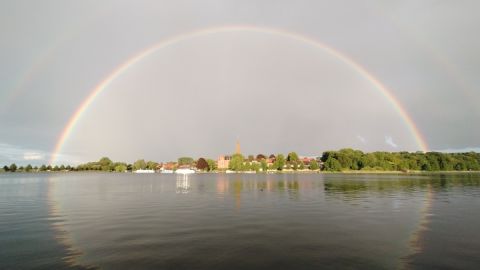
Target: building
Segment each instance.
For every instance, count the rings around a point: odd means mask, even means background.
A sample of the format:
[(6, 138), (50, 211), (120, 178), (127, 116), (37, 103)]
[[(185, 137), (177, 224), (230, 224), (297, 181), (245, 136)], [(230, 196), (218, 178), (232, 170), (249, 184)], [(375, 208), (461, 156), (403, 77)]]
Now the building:
[(241, 154), (241, 150), (239, 141), (237, 140), (236, 144), (236, 148), (235, 153), (237, 154)]
[(273, 154), (271, 154), (266, 160), (268, 166), (274, 165), (272, 164), (275, 163), (276, 159), (276, 156)]
[[(227, 155), (222, 155), (224, 156), (220, 156), (217, 160), (217, 168), (221, 170), (222, 169), (228, 169), (231, 158), (231, 156)], [(237, 139), (235, 147), (235, 154), (241, 154), (241, 150), (239, 141)]]
[(231, 158), (231, 156), (224, 155), (226, 156), (220, 156), (217, 160), (217, 168), (220, 169), (228, 169)]
[(308, 157), (304, 157), (300, 159), (303, 163), (304, 165), (309, 166), (311, 161), (315, 159), (314, 158)]
[(177, 165), (177, 163), (175, 162), (167, 162), (163, 164), (162, 169), (165, 170), (172, 170), (176, 169)]

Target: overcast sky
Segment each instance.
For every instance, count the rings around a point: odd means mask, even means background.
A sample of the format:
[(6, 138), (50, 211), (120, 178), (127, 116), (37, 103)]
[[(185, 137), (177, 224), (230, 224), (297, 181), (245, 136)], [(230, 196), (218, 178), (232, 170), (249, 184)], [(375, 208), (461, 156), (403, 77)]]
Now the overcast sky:
[[(48, 161), (63, 128), (82, 102), (97, 85), (117, 67), (142, 50), (170, 37), (202, 29), (235, 25), (277, 29), (322, 42), (362, 66), (389, 89), (408, 113), (432, 150), (462, 151), (480, 148), (480, 75), (479, 1), (469, 1), (236, 1), (15, 1), (0, 1), (0, 164), (40, 164)], [(297, 152), (301, 155), (318, 155), (327, 150), (349, 147), (365, 150), (412, 151), (421, 150), (399, 113), (366, 78), (331, 54), (300, 41), (283, 36), (256, 32), (239, 31), (211, 34), (189, 39), (157, 51), (134, 65), (111, 83), (86, 110), (62, 149), (60, 163), (76, 163), (108, 156), (115, 160), (133, 161), (139, 157), (164, 162), (184, 155), (213, 157), (233, 152), (236, 139), (240, 140), (244, 154)]]

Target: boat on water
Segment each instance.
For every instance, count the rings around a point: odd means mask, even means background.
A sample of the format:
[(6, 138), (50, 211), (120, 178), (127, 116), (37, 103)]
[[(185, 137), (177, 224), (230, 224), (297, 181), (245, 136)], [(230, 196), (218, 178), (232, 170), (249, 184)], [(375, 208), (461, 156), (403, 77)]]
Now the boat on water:
[(177, 174), (191, 174), (195, 173), (195, 170), (187, 168), (182, 168), (178, 169), (174, 172)]
[(175, 172), (172, 170), (168, 170), (164, 169), (166, 170), (161, 170), (161, 173), (168, 174), (172, 174)]
[(152, 173), (156, 172), (154, 170), (146, 169), (140, 169), (133, 172), (136, 173)]

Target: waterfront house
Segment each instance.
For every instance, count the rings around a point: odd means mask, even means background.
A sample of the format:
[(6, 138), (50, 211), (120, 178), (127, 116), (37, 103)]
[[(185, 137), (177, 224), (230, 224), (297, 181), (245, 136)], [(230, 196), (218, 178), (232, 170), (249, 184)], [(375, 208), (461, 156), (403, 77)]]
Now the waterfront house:
[(162, 170), (172, 170), (176, 169), (177, 165), (177, 163), (175, 162), (167, 162), (165, 163), (164, 163), (162, 168), (164, 169)]

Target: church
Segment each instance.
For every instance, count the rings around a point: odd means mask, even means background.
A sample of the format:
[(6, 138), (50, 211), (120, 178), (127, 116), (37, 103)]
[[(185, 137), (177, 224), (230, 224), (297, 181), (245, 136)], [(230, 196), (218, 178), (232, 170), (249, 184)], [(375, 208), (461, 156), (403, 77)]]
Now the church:
[[(222, 169), (228, 169), (231, 158), (231, 156), (227, 155), (221, 155), (217, 160), (217, 168), (221, 170)], [(235, 154), (241, 154), (241, 150), (239, 141), (236, 142), (235, 150)]]

